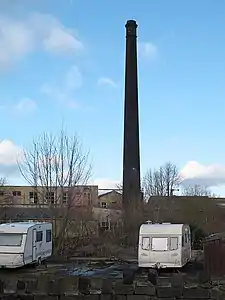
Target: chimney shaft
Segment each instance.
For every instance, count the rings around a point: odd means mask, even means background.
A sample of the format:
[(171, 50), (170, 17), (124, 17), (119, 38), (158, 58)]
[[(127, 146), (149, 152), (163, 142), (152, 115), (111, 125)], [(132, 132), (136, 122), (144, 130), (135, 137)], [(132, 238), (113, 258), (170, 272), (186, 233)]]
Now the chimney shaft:
[(137, 26), (136, 21), (132, 20), (128, 20), (125, 26), (126, 28), (126, 52), (125, 75), (125, 93), (124, 116), (124, 137), (123, 170), (123, 203), (125, 206), (140, 200), (141, 189), (140, 188), (140, 161), (139, 138), (139, 123), (138, 100), (138, 82), (137, 59)]

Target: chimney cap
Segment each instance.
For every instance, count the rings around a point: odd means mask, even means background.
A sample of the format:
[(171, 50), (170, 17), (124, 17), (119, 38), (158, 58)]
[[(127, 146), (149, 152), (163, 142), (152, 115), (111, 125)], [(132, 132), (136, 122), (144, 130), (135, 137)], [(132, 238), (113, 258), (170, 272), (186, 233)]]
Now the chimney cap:
[(129, 27), (133, 27), (137, 28), (137, 24), (135, 20), (128, 20), (125, 26), (126, 28)]

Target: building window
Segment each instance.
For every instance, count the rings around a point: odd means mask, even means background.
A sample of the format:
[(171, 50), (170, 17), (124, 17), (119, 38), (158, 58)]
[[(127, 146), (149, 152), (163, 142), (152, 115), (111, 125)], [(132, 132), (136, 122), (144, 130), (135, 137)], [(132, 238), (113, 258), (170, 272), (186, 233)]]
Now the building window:
[(108, 221), (104, 221), (102, 222), (101, 223), (101, 228), (105, 229), (103, 230), (108, 230), (109, 228), (109, 222)]
[(38, 201), (37, 193), (38, 192), (29, 192), (29, 198), (32, 203), (37, 203), (38, 202), (37, 199)]
[(13, 191), (13, 196), (21, 196), (21, 191)]
[(68, 192), (63, 192), (63, 203), (67, 203), (68, 201)]
[(83, 194), (83, 200), (82, 198), (83, 202), (83, 205), (88, 206), (92, 205), (91, 204), (91, 198), (90, 194), (89, 189), (85, 189), (84, 193)]
[(36, 237), (36, 241), (39, 242), (41, 242), (43, 239), (43, 232), (41, 231), (37, 231)]
[(50, 230), (46, 230), (46, 242), (51, 242), (52, 240), (52, 231)]
[(171, 237), (170, 240), (170, 250), (177, 250), (178, 248), (178, 238), (176, 237)]
[(85, 189), (85, 192), (83, 194), (84, 198), (83, 196), (84, 204), (84, 205), (88, 205), (88, 207), (91, 203), (91, 196), (89, 190), (90, 189)]
[(103, 208), (107, 208), (107, 203), (105, 202), (101, 202), (101, 207)]
[(46, 197), (45, 195), (46, 200), (50, 200), (51, 203), (54, 204), (55, 197), (54, 192), (46, 192)]

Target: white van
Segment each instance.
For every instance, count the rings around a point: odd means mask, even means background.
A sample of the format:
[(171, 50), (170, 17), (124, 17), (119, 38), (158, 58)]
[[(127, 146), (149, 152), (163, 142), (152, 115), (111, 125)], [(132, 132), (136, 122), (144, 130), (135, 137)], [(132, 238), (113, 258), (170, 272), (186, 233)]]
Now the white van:
[(148, 268), (179, 268), (183, 267), (186, 263), (190, 261), (191, 257), (191, 236), (190, 229), (189, 225), (181, 224), (161, 223), (163, 224), (153, 224), (148, 221), (147, 223), (140, 226), (139, 236), (138, 259), (138, 263), (139, 267)]
[(52, 254), (52, 223), (32, 222), (19, 222), (15, 223), (0, 224), (0, 268), (16, 268), (21, 267), (28, 264), (39, 264), (48, 257)]

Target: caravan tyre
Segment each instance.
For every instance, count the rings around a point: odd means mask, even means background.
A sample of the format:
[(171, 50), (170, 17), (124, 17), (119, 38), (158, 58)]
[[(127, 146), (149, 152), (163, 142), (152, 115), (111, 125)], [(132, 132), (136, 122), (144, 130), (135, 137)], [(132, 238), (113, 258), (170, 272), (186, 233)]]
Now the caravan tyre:
[(40, 266), (42, 262), (40, 256), (37, 261), (37, 266)]

